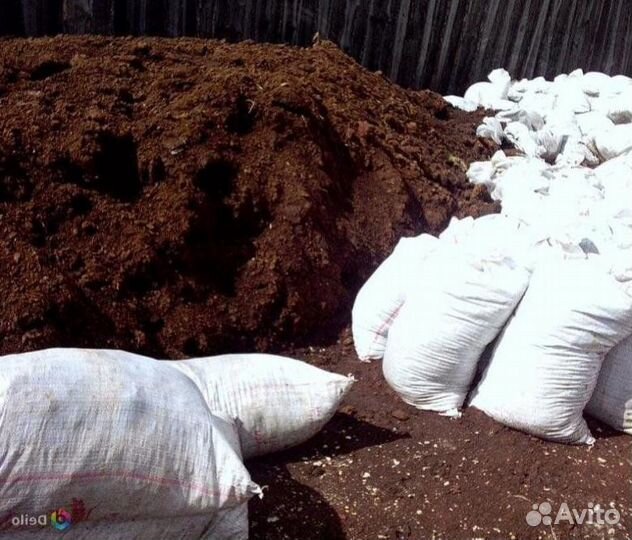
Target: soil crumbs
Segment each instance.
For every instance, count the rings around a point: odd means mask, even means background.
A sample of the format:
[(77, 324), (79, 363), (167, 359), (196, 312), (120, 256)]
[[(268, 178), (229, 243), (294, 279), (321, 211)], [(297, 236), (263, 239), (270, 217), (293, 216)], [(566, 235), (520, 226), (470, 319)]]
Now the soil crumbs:
[[(464, 172), (469, 162), (487, 158), (495, 149), (472, 135), (482, 115), (457, 112), (433, 93), (404, 91), (377, 74), (369, 73), (327, 42), (308, 49), (196, 40), (62, 38), (0, 41), (0, 293), (4, 299), (0, 330), (1, 355), (54, 346), (112, 347), (168, 358), (253, 350), (282, 352), (358, 379), (343, 407), (321, 434), (302, 447), (248, 463), (266, 496), (251, 503), (251, 538), (265, 540), (298, 539), (623, 538), (630, 519), (631, 439), (593, 424), (598, 441), (593, 449), (549, 444), (500, 426), (473, 409), (456, 420), (414, 410), (401, 402), (384, 384), (380, 364), (361, 364), (354, 354), (348, 330), (336, 342), (358, 288), (401, 236), (443, 230), (452, 215), (480, 215), (497, 210), (483, 189), (468, 184)], [(619, 509), (623, 519), (618, 526), (564, 525), (530, 527), (525, 519), (533, 504), (549, 502), (555, 513), (563, 502), (580, 511), (590, 504)]]
[[(264, 487), (264, 498), (251, 501), (251, 538), (258, 540), (400, 540), (533, 539), (552, 540), (581, 539), (629, 539), (632, 525), (632, 439), (588, 418), (596, 442), (593, 448), (550, 443), (500, 425), (472, 407), (466, 410), (457, 420), (418, 410), (403, 403), (384, 381), (380, 362), (361, 364), (354, 352), (350, 334), (347, 330), (335, 346), (287, 351), (291, 355), (328, 370), (355, 376), (357, 380), (340, 411), (318, 436), (301, 447), (247, 463), (255, 480)], [(553, 523), (564, 502), (572, 513), (592, 509), (616, 509), (622, 517), (617, 525), (593, 523), (571, 524), (568, 519)], [(551, 525), (530, 526), (525, 518), (539, 504), (549, 502)]]

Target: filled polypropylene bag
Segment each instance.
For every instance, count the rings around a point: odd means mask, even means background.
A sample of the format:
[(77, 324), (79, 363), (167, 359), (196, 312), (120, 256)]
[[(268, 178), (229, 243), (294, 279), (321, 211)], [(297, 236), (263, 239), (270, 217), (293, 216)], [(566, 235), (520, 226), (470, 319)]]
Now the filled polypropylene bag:
[(408, 284), (423, 263), (439, 245), (438, 238), (425, 234), (415, 237), (401, 239), (390, 256), (381, 264), (363, 286), (356, 297), (352, 311), (352, 330), (355, 348), (360, 359), (366, 361), (383, 358), (388, 331), (394, 319), (404, 302)]
[(604, 194), (602, 208), (594, 211), (603, 210), (602, 223), (614, 228), (619, 224), (632, 225), (632, 206), (630, 202), (632, 198), (632, 152), (607, 161), (594, 169), (594, 175)]
[(592, 136), (597, 133), (603, 131), (608, 130), (614, 127), (614, 123), (604, 114), (597, 111), (593, 111), (586, 113), (576, 115), (576, 122), (583, 136)]
[(550, 167), (543, 159), (523, 156), (506, 156), (503, 151), (497, 151), (489, 161), (471, 163), (466, 174), (470, 183), (485, 185), (494, 201), (504, 201), (507, 193), (517, 190), (521, 192), (519, 196), (520, 201), (524, 197), (523, 190), (538, 191), (548, 188), (550, 181), (547, 171)]
[(529, 272), (510, 258), (493, 255), (485, 249), (478, 255), (469, 253), (467, 245), (476, 235), (474, 230), (461, 244), (448, 244), (429, 259), (417, 276), (404, 304), (389, 333), (383, 368), (386, 380), (404, 401), (420, 409), (436, 411), (450, 415), (457, 414), (469, 390), (479, 358), (486, 347), (498, 334), (518, 303), (528, 284)]
[(174, 362), (173, 366), (194, 381), (212, 412), (218, 411), (236, 420), (243, 456), (247, 458), (281, 450), (302, 443), (316, 434), (331, 419), (353, 382), (352, 378), (328, 372), (300, 361), (278, 356), (262, 354), (233, 354)]
[(609, 129), (597, 133), (594, 138), (594, 143), (601, 157), (606, 160), (612, 159), (632, 150), (632, 124), (622, 124), (616, 125)]
[(581, 79), (581, 86), (584, 92), (588, 95), (596, 95), (607, 94), (613, 85), (610, 76), (600, 72), (587, 72)]
[(544, 120), (540, 114), (534, 111), (526, 110), (516, 107), (516, 108), (509, 110), (499, 112), (494, 116), (498, 121), (505, 124), (516, 121), (521, 123), (531, 130), (536, 131), (544, 127)]
[(589, 414), (616, 429), (632, 435), (632, 335), (617, 345), (605, 358), (594, 392), (585, 410)]
[(465, 100), (490, 109), (505, 109), (512, 108), (514, 104), (506, 99), (511, 83), (511, 78), (507, 71), (503, 69), (495, 69), (488, 76), (489, 82), (483, 82), (475, 83), (467, 89), (464, 95)]
[(499, 120), (494, 117), (485, 117), (482, 124), (477, 127), (476, 134), (477, 137), (488, 138), (493, 140), (497, 145), (501, 145), (503, 140), (503, 128)]
[(534, 137), (535, 132), (530, 131), (527, 126), (520, 122), (509, 122), (505, 128), (504, 133), (508, 141), (527, 156), (532, 157), (538, 156), (540, 150)]
[[(471, 261), (485, 260), (498, 261), (504, 261), (508, 259), (522, 267), (530, 267), (532, 263), (532, 249), (534, 241), (531, 229), (519, 220), (505, 214), (491, 214), (474, 219), (470, 217), (460, 219), (453, 217), (448, 226), (439, 236), (441, 248), (450, 245), (457, 246), (459, 254)], [(418, 286), (416, 280), (410, 283), (414, 286)]]
[[(493, 187), (490, 191), (491, 198), (502, 202), (503, 212), (509, 215), (518, 208), (523, 208), (523, 202), (528, 195), (537, 195), (547, 191), (550, 181), (550, 176), (547, 171), (548, 165), (542, 159), (517, 156), (507, 160), (500, 168), (497, 163)], [(528, 220), (533, 219), (533, 214), (527, 210), (526, 216), (519, 212), (514, 217), (521, 217), (527, 223), (532, 223)]]
[(471, 404), (503, 424), (552, 441), (590, 445), (594, 440), (582, 416), (582, 411), (592, 395), (604, 357), (615, 345), (632, 332), (632, 293), (628, 282), (619, 282), (597, 256), (582, 260), (544, 259), (535, 270), (528, 289), (514, 316), (505, 328), (481, 381), (473, 393)]
[(625, 124), (632, 121), (632, 87), (628, 86), (624, 88), (621, 88), (621, 92), (613, 95), (608, 95), (595, 99), (592, 104), (592, 109), (606, 115), (610, 120), (616, 124)]
[(454, 107), (462, 110), (468, 112), (473, 112), (478, 108), (477, 104), (466, 100), (463, 97), (451, 95), (448, 95), (443, 97), (448, 103)]
[[(243, 514), (247, 500), (260, 490), (252, 481), (242, 462), (238, 434), (234, 422), (211, 411), (195, 383), (168, 363), (120, 351), (69, 349), (53, 349), (36, 352), (6, 356), (0, 360), (0, 533), (8, 538), (51, 532), (51, 510), (56, 509), (57, 525), (68, 528), (72, 538), (223, 538), (246, 539), (248, 531), (243, 519), (229, 525), (225, 519), (228, 512)], [(20, 524), (19, 516), (47, 514), (46, 531)], [(231, 536), (208, 535), (217, 530), (231, 530)], [(181, 520), (189, 517), (190, 527), (185, 529)]]
[(522, 110), (526, 110), (533, 114), (537, 114), (546, 120), (547, 117), (555, 106), (556, 98), (553, 94), (531, 91), (527, 91), (524, 95), (522, 100), (519, 102), (519, 106)]
[(577, 113), (585, 113), (590, 111), (590, 104), (582, 87), (581, 81), (570, 78), (563, 80), (559, 80), (552, 85), (552, 90), (556, 98), (556, 109), (565, 109)]

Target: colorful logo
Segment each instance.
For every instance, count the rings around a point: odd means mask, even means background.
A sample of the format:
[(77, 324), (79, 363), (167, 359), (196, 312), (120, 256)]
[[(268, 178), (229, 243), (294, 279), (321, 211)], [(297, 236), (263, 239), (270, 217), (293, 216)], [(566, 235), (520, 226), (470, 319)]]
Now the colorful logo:
[(64, 531), (68, 529), (71, 525), (72, 521), (72, 517), (70, 513), (61, 507), (59, 510), (51, 512), (50, 523), (53, 528), (59, 531)]

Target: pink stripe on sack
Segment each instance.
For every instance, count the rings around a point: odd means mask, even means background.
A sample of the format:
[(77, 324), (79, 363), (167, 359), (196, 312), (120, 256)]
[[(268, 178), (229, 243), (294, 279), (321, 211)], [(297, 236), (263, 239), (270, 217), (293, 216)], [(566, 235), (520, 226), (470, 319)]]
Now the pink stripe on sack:
[(98, 472), (75, 474), (54, 474), (30, 475), (0, 478), (0, 483), (4, 484), (13, 483), (34, 483), (50, 481), (73, 480), (84, 480), (88, 481), (111, 478), (120, 478), (144, 481), (157, 484), (175, 486), (184, 486), (207, 495), (216, 496), (220, 495), (220, 489), (209, 489), (205, 486), (201, 484), (190, 482), (186, 482), (175, 479), (157, 476), (143, 475), (126, 471), (115, 471), (113, 472)]
[(394, 320), (405, 303), (403, 301), (398, 307), (382, 324), (374, 334), (374, 337), (371, 343), (371, 350), (379, 337), (386, 337), (382, 335), (392, 324)]

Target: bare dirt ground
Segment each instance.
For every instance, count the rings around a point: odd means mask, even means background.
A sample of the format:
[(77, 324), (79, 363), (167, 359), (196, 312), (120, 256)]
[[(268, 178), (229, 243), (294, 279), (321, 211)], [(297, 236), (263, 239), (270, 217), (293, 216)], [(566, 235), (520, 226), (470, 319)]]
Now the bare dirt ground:
[[(256, 481), (266, 486), (264, 499), (251, 502), (251, 537), (255, 539), (327, 540), (412, 539), (511, 539), (628, 538), (632, 519), (632, 439), (593, 421), (588, 422), (597, 440), (593, 448), (550, 443), (504, 427), (474, 409), (467, 409), (459, 420), (417, 410), (403, 403), (384, 382), (380, 362), (368, 364), (358, 362), (347, 330), (337, 344), (323, 349), (292, 350), (287, 352), (322, 368), (345, 374), (353, 373), (357, 380), (342, 409), (320, 435), (302, 447), (248, 464)], [(553, 520), (563, 502), (580, 511), (592, 505), (618, 509), (622, 520), (617, 526), (571, 525), (567, 521), (551, 526), (530, 527), (525, 519), (533, 504), (551, 503)]]

